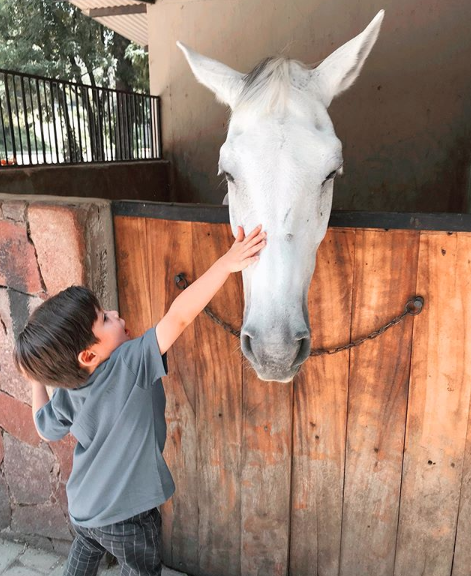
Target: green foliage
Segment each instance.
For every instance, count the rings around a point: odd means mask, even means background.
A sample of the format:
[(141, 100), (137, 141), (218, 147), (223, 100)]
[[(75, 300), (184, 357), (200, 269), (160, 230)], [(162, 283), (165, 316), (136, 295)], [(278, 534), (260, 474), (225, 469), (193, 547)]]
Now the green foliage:
[(0, 0), (0, 67), (11, 70), (109, 87), (121, 86), (127, 89), (148, 91), (148, 59), (146, 54), (127, 40), (82, 14), (78, 8), (66, 1), (44, 0)]
[(131, 42), (127, 47), (125, 53), (125, 58), (131, 62), (135, 73), (134, 86), (137, 91), (148, 91), (149, 87), (149, 68), (148, 55), (143, 48)]

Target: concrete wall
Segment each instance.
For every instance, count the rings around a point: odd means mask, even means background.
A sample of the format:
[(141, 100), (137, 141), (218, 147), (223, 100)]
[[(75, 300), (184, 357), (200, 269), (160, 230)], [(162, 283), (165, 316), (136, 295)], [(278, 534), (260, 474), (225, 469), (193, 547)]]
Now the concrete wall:
[(244, 72), (249, 71), (261, 58), (280, 52), (308, 63), (315, 63), (361, 31), (381, 8), (387, 10), (382, 31), (357, 83), (330, 106), (337, 133), (344, 144), (345, 176), (335, 183), (334, 209), (349, 209), (419, 211), (461, 211), (470, 209), (471, 105), (471, 2), (467, 0), (364, 0), (360, 2), (344, 0), (160, 0), (148, 7), (149, 49), (152, 92), (162, 96), (164, 156), (171, 161), (176, 200), (221, 203), (226, 187), (216, 175), (218, 150), (225, 137), (228, 115), (223, 106), (216, 104), (212, 94), (196, 82), (175, 41), (179, 39), (197, 50)]
[(161, 160), (156, 161), (66, 165), (0, 168), (0, 193), (63, 196), (89, 198), (102, 198), (116, 200), (122, 199), (158, 201), (169, 201), (170, 193), (168, 173), (168, 162)]
[(31, 410), (31, 393), (29, 383), (18, 374), (13, 366), (12, 355), (15, 337), (23, 328), (30, 313), (45, 299), (72, 284), (85, 284), (96, 292), (104, 306), (116, 309), (117, 301), (114, 243), (110, 202), (105, 200), (63, 199), (48, 197), (14, 196), (0, 194), (0, 537), (15, 538), (28, 541), (46, 549), (67, 553), (72, 536), (69, 526), (65, 485), (71, 469), (74, 441), (70, 435), (59, 442), (46, 443), (41, 441), (34, 427)]

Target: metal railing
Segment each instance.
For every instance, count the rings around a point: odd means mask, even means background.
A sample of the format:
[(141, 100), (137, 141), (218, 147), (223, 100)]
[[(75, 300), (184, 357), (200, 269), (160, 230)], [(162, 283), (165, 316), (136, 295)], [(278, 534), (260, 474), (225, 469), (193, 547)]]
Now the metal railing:
[(87, 85), (0, 69), (0, 163), (2, 167), (10, 166), (147, 160), (161, 158), (160, 97)]

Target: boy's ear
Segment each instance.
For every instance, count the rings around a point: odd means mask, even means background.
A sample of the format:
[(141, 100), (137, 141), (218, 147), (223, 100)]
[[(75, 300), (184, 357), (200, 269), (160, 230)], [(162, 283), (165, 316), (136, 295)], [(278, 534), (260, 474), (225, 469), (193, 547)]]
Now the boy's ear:
[(97, 354), (90, 349), (88, 349), (81, 351), (78, 355), (78, 359), (79, 363), (81, 366), (86, 368), (94, 366), (97, 360)]

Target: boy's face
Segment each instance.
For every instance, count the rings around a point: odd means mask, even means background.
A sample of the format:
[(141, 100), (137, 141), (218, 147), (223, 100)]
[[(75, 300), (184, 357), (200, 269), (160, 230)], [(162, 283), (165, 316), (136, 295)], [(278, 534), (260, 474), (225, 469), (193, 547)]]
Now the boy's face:
[(125, 327), (125, 321), (120, 318), (117, 311), (99, 310), (98, 317), (93, 326), (92, 331), (99, 340), (94, 346), (99, 348), (102, 355), (108, 358), (114, 350), (122, 344), (130, 339), (129, 331)]
[(93, 371), (97, 366), (110, 357), (113, 351), (125, 342), (131, 340), (129, 332), (125, 327), (125, 321), (120, 318), (117, 311), (97, 310), (97, 319), (92, 327), (92, 331), (99, 341), (88, 348), (87, 350), (80, 353), (79, 358), (80, 363), (88, 367), (89, 371)]

